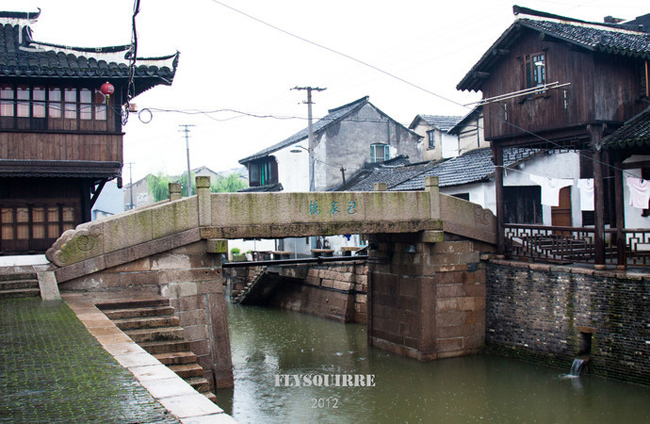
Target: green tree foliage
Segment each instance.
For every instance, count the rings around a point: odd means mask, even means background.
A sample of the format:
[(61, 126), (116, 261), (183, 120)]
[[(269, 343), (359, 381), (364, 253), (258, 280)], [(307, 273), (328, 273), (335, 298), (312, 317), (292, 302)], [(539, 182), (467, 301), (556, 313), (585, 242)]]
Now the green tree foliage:
[(147, 182), (148, 190), (156, 202), (169, 198), (169, 188), (170, 176), (160, 173), (156, 175), (150, 174), (146, 177)]
[[(187, 191), (187, 172), (184, 172), (180, 177), (176, 177), (175, 181), (173, 181), (181, 184), (181, 193), (182, 197), (186, 197), (188, 196)], [(192, 189), (192, 194), (196, 194), (196, 186), (195, 175), (193, 172), (190, 174), (190, 178)]]
[(211, 182), (211, 192), (216, 193), (223, 193), (236, 192), (241, 189), (248, 187), (247, 181), (243, 180), (238, 173), (233, 173), (226, 177), (221, 177), (216, 180)]
[[(169, 198), (169, 182), (178, 182), (182, 185), (181, 193), (183, 197), (187, 196), (187, 183), (186, 172), (180, 176), (174, 177), (161, 173), (154, 175), (151, 174), (147, 176), (148, 191), (152, 196), (155, 202), (161, 201)], [(214, 193), (236, 192), (241, 189), (248, 187), (247, 182), (241, 178), (239, 174), (234, 173), (226, 177), (213, 178), (210, 189)], [(195, 176), (193, 172), (191, 175), (192, 187), (192, 193), (196, 193), (195, 182)]]

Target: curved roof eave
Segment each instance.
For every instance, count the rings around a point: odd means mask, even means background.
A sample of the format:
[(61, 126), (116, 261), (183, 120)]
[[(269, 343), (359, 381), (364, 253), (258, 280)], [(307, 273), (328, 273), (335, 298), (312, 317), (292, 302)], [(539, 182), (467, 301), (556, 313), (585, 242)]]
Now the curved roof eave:
[(494, 52), (501, 48), (509, 46), (510, 45), (505, 42), (513, 40), (520, 30), (519, 22), (514, 22), (487, 50), (475, 65), (470, 70), (457, 85), (455, 89), (462, 91), (466, 90), (479, 92), (480, 91), (483, 79), (478, 77), (478, 72), (481, 72), (485, 69), (490, 67), (498, 60), (499, 56), (495, 55)]

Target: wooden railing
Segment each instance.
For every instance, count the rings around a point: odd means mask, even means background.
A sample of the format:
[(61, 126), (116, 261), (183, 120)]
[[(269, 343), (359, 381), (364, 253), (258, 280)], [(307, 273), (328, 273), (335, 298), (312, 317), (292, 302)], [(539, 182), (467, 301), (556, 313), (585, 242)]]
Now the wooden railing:
[[(560, 263), (594, 263), (595, 251), (593, 228), (574, 227), (559, 227), (521, 224), (504, 224), (506, 255), (522, 259), (536, 260)], [(625, 237), (625, 264), (632, 266), (650, 266), (650, 229), (624, 229), (623, 233)], [(617, 265), (616, 237), (618, 237), (616, 229), (605, 229), (605, 264)]]

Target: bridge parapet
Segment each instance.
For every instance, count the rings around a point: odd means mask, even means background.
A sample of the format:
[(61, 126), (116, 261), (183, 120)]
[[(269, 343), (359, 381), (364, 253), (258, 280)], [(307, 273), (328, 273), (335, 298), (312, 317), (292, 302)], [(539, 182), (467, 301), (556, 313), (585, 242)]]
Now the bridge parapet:
[[(70, 274), (70, 278), (118, 265), (203, 239), (261, 238), (273, 238), (344, 234), (415, 233), (423, 231), (439, 230), (490, 243), (496, 243), (496, 219), (492, 213), (478, 205), (439, 193), (436, 177), (426, 178), (425, 191), (411, 192), (318, 192), (296, 193), (241, 193), (209, 194), (209, 177), (197, 177), (197, 196), (159, 203), (145, 208), (140, 208), (104, 219), (80, 225), (75, 229), (66, 231), (46, 253), (47, 259), (58, 267), (67, 267), (76, 263), (78, 269)], [(57, 273), (60, 282), (66, 273)]]
[(211, 196), (212, 224), (201, 228), (202, 238), (235, 238), (258, 237), (271, 238), (346, 234), (407, 233), (433, 229), (442, 229), (442, 223), (431, 216), (431, 197), (429, 192), (309, 192), (305, 193), (249, 193), (215, 194)]
[(169, 236), (198, 228), (198, 200), (196, 196), (176, 201), (163, 201), (149, 207), (136, 209), (100, 220), (82, 224), (71, 230), (66, 231), (46, 253), (47, 259), (58, 267), (69, 265), (104, 255), (110, 255), (128, 248), (145, 244), (164, 239)]

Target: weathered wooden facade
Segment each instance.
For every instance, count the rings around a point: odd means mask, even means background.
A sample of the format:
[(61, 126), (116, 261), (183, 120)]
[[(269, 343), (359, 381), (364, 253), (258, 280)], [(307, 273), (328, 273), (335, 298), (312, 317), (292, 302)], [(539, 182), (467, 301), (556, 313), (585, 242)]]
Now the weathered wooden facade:
[[(30, 26), (38, 19), (39, 13), (0, 12), (0, 255), (45, 252), (62, 232), (90, 219), (91, 207), (107, 181), (120, 177), (123, 163), (123, 137), (122, 122), (128, 100), (159, 84), (170, 85), (175, 73), (178, 54), (152, 59), (133, 59), (133, 45), (93, 48), (72, 47), (34, 41)], [(105, 96), (100, 88), (107, 81), (115, 89), (111, 95)]]
[[(496, 167), (496, 183), (499, 248), (504, 253), (510, 241), (505, 236), (507, 224), (504, 220), (503, 153), (505, 148), (535, 148), (579, 151), (582, 157), (580, 169), (581, 178), (593, 178), (595, 203), (592, 231), (583, 241), (591, 247), (595, 264), (606, 264), (606, 244), (624, 243), (624, 238), (605, 235), (607, 229), (623, 228), (623, 188), (620, 163), (623, 158), (610, 156), (602, 147), (602, 140), (648, 106), (649, 86), (650, 35), (647, 23), (650, 14), (628, 23), (613, 19), (605, 23), (591, 23), (514, 6), (516, 20), (489, 49), (457, 86), (459, 90), (483, 91), (483, 98), (485, 139), (490, 141)], [(528, 233), (517, 233), (517, 243), (527, 243), (523, 238), (541, 234), (542, 229), (527, 229)], [(625, 266), (625, 260), (619, 251), (618, 266)], [(551, 229), (549, 236), (561, 234)]]

